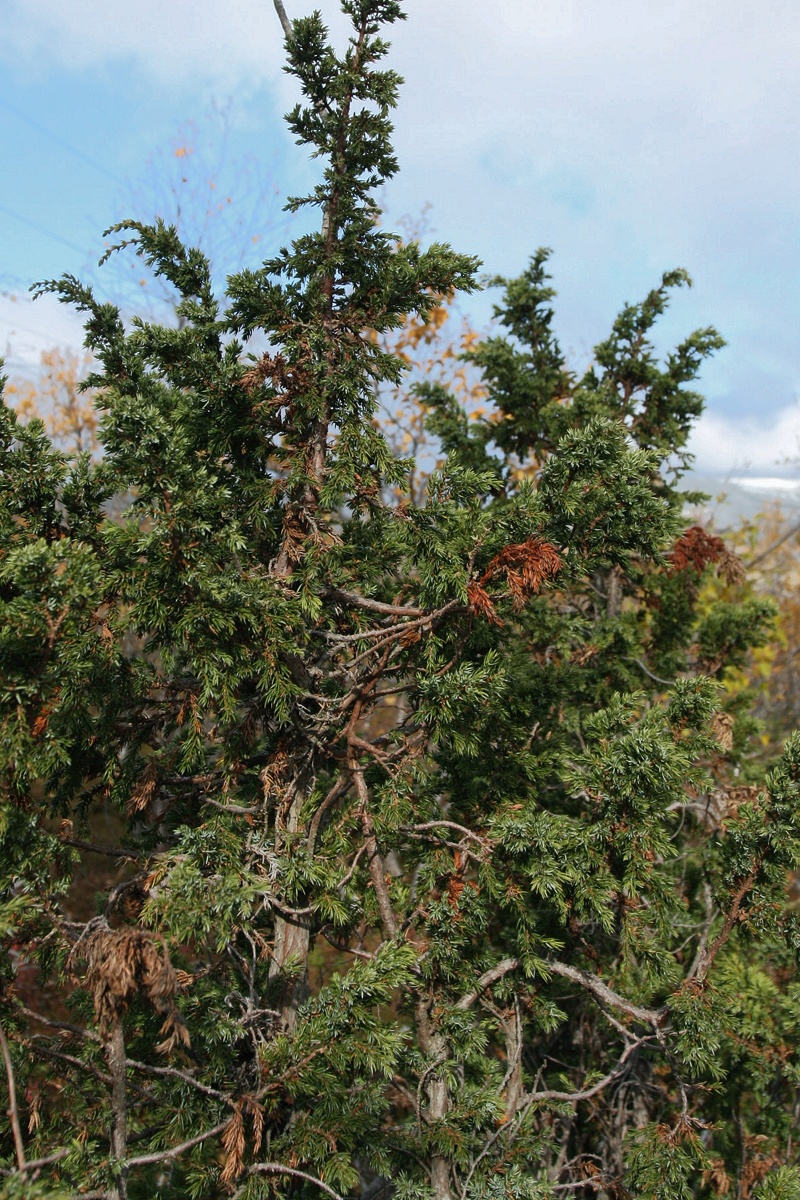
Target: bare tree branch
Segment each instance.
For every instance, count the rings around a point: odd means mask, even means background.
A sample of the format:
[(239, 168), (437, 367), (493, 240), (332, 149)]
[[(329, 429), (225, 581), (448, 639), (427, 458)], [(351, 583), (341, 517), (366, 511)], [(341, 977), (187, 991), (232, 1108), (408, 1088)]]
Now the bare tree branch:
[(172, 1160), (193, 1147), (219, 1134), (227, 1127), (230, 1119), (226, 1120), (214, 1127), (194, 1137), (167, 1150), (160, 1151), (130, 1159), (125, 1163), (128, 1169)]
[[(46, 1166), (52, 1165), (59, 1162), (69, 1154), (69, 1148), (62, 1148), (47, 1156), (40, 1158), (26, 1161), (25, 1168), (26, 1173), (36, 1171)], [(3, 1170), (0, 1174), (7, 1177), (16, 1173), (15, 1171), (7, 1170)]]
[(64, 845), (88, 851), (97, 854), (117, 858), (135, 860), (139, 857), (140, 851), (121, 847), (120, 848), (101, 846), (70, 837), (59, 836), (59, 841)]
[(651, 1009), (636, 1005), (611, 989), (597, 977), (584, 970), (558, 962), (547, 963), (547, 970), (551, 973), (568, 979), (580, 985), (590, 992), (599, 1000), (610, 1006), (626, 1013), (638, 1020), (655, 1027), (660, 1025), (667, 1012), (666, 1007)]
[[(341, 1196), (331, 1187), (316, 1177), (300, 1170), (275, 1163), (259, 1163), (248, 1168), (248, 1174), (262, 1174), (285, 1175), (304, 1180), (313, 1184), (329, 1195), (334, 1200), (344, 1200)], [(239, 1188), (231, 1200), (236, 1200), (244, 1193), (244, 1188)]]
[(475, 990), (462, 997), (457, 1003), (456, 1007), (465, 1010), (470, 1008), (484, 990), (503, 977), (520, 966), (522, 962), (517, 958), (509, 958), (502, 961), (495, 967), (484, 973), (476, 982)]
[(800, 532), (800, 523), (790, 526), (786, 532), (763, 551), (748, 562), (744, 563), (746, 570), (751, 570), (763, 561), (777, 549), (787, 541), (794, 535)]
[(151, 1075), (165, 1077), (174, 1077), (187, 1083), (200, 1092), (212, 1098), (233, 1106), (234, 1102), (228, 1095), (195, 1079), (191, 1075), (176, 1068), (168, 1067), (159, 1067), (135, 1060), (126, 1057), (126, 1067)]
[(353, 757), (349, 765), (361, 805), (362, 826), (367, 853), (369, 870), (384, 928), (389, 937), (394, 937), (398, 933), (400, 926), (393, 908), (385, 878), (383, 858), (380, 853), (369, 808), (369, 794), (363, 771)]
[(90, 1041), (100, 1042), (101, 1038), (95, 1033), (91, 1031), (70, 1023), (56, 1020), (45, 1017), (23, 1005), (19, 1005), (17, 1010), (33, 1021), (47, 1027), (70, 1033)]
[(293, 29), (292, 24), (288, 17), (282, 0), (273, 0), (274, 6), (282, 27), (286, 40), (291, 39), (293, 35)]
[[(568, 979), (584, 988), (605, 1004), (624, 1012), (645, 1023), (655, 1027), (661, 1024), (667, 1011), (666, 1006), (659, 1009), (650, 1009), (635, 1004), (611, 989), (597, 977), (584, 970), (558, 962), (547, 962), (546, 969), (549, 973)], [(461, 998), (455, 1006), (461, 1009), (468, 1009), (485, 989), (521, 965), (519, 958), (510, 958), (501, 961), (498, 965), (486, 972), (477, 980), (475, 990)]]
[(390, 615), (394, 615), (410, 617), (416, 617), (424, 615), (424, 610), (417, 608), (383, 603), (336, 587), (330, 587), (326, 589), (327, 593), (335, 599), (340, 599), (356, 607)]
[(732, 899), (732, 904), (719, 933), (711, 945), (706, 944), (701, 953), (697, 956), (692, 968), (695, 980), (701, 983), (705, 980), (717, 955), (727, 941), (738, 919), (743, 901), (752, 888), (761, 865), (760, 859), (748, 875), (741, 882)]
[(642, 1045), (653, 1040), (652, 1034), (631, 1042), (625, 1049), (612, 1070), (589, 1088), (574, 1092), (547, 1089), (533, 1093), (526, 1097), (526, 1106), (536, 1102), (551, 1101), (566, 1101), (574, 1103), (591, 1098), (603, 1090), (619, 1076), (629, 1057)]
[(0, 1044), (5, 1065), (9, 1100), (8, 1114), (10, 1118), (12, 1129), (18, 1168), (23, 1173), (26, 1169), (26, 1162), (16, 1094), (16, 1085), (8, 1043), (1, 1025), (0, 1026)]

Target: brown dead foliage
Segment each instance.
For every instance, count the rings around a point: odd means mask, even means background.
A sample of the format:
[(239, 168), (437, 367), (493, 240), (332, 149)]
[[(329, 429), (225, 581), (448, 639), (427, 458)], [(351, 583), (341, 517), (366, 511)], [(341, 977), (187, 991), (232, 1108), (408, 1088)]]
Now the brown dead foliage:
[(671, 555), (672, 574), (690, 571), (699, 576), (709, 564), (717, 564), (717, 573), (726, 583), (733, 584), (742, 582), (745, 576), (745, 571), (740, 559), (727, 548), (722, 538), (710, 534), (699, 525), (688, 528), (675, 543)]
[(129, 816), (139, 813), (148, 813), (151, 807), (156, 792), (158, 771), (155, 762), (149, 761), (146, 766), (142, 776), (133, 788), (127, 801), (126, 810)]
[(271, 755), (267, 763), (260, 773), (264, 799), (268, 800), (273, 796), (282, 795), (290, 764), (289, 756), (285, 749), (281, 747)]
[(308, 390), (311, 382), (311, 374), (297, 364), (290, 364), (283, 355), (264, 353), (255, 366), (244, 373), (239, 383), (249, 395), (269, 380), (277, 392), (286, 394), (276, 396), (273, 402), (276, 406), (285, 403), (292, 396)]
[(711, 732), (715, 740), (724, 752), (728, 752), (732, 750), (733, 746), (733, 736), (734, 718), (728, 713), (720, 711), (713, 714), (710, 724)]
[(165, 1016), (161, 1031), (167, 1039), (156, 1048), (163, 1052), (171, 1051), (178, 1045), (190, 1045), (188, 1032), (174, 1002), (179, 983), (166, 947), (162, 942), (163, 956), (149, 933), (129, 926), (114, 930), (103, 926), (94, 930), (74, 948), (70, 966), (78, 956), (85, 964), (84, 985), (90, 990), (101, 1035), (106, 1038), (121, 1019), (133, 998), (138, 995), (149, 1001), (158, 1013)]
[(716, 1196), (725, 1196), (730, 1192), (731, 1180), (726, 1170), (722, 1159), (716, 1158), (709, 1160), (709, 1168), (703, 1173), (703, 1184), (711, 1189)]
[(475, 613), (498, 625), (502, 624), (496, 613), (493, 600), (486, 589), (487, 583), (503, 577), (508, 585), (515, 610), (521, 609), (530, 596), (539, 592), (543, 584), (552, 581), (562, 566), (559, 554), (550, 543), (531, 537), (524, 542), (508, 545), (491, 560), (483, 574), (477, 581), (471, 581), (467, 588), (470, 605)]
[(468, 600), (473, 612), (477, 615), (485, 617), (490, 623), (500, 626), (502, 622), (496, 613), (494, 603), (485, 588), (475, 580), (468, 584), (467, 590)]
[(772, 1170), (785, 1160), (782, 1151), (769, 1148), (770, 1139), (765, 1135), (744, 1133), (742, 1137), (743, 1163), (740, 1175), (739, 1193), (743, 1200), (749, 1200), (754, 1190)]
[(241, 1104), (235, 1110), (222, 1133), (221, 1138), (222, 1146), (226, 1153), (226, 1160), (220, 1178), (220, 1182), (227, 1185), (233, 1182), (241, 1172), (245, 1147), (244, 1117)]
[(253, 1153), (257, 1155), (263, 1142), (264, 1122), (264, 1108), (253, 1095), (246, 1095), (237, 1101), (234, 1112), (221, 1135), (222, 1146), (226, 1153), (226, 1158), (220, 1178), (222, 1183), (229, 1185), (241, 1174), (246, 1144), (245, 1127), (245, 1114), (251, 1118), (253, 1132)]

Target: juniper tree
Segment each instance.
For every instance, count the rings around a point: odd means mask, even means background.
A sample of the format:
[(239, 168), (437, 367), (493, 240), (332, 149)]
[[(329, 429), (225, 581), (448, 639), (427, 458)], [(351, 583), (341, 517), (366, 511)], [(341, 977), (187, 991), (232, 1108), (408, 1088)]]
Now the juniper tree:
[[(3, 1196), (356, 1198), (529, 1200), (565, 1194), (664, 1198), (737, 1192), (787, 1200), (800, 1192), (792, 1131), (797, 1100), (798, 928), (786, 884), (800, 857), (797, 737), (763, 781), (748, 754), (754, 732), (740, 693), (726, 700), (725, 677), (767, 633), (770, 606), (737, 591), (741, 567), (719, 539), (683, 523), (679, 482), (689, 430), (702, 405), (691, 385), (719, 336), (703, 329), (659, 362), (651, 331), (684, 273), (671, 273), (642, 303), (626, 307), (583, 376), (572, 374), (555, 338), (546, 251), (518, 279), (501, 282), (497, 332), (474, 352), (492, 403), (486, 419), (469, 422), (454, 396), (432, 385), (417, 394), (447, 455), (420, 502), (402, 492), (412, 464), (392, 457), (376, 419), (379, 390), (400, 380), (404, 364), (380, 340), (411, 312), (425, 320), (443, 294), (474, 287), (476, 262), (442, 245), (405, 245), (377, 224), (376, 188), (397, 169), (389, 137), (399, 78), (383, 66), (382, 28), (403, 16), (395, 0), (343, 0), (353, 35), (338, 54), (318, 14), (285, 26), (288, 63), (304, 97), (287, 119), (295, 136), (325, 164), (317, 188), (291, 205), (317, 207), (320, 225), (257, 270), (232, 275), (222, 304), (213, 299), (208, 262), (163, 225), (124, 224), (116, 232), (177, 291), (180, 329), (124, 318), (71, 276), (44, 286), (84, 312), (103, 442), (100, 460), (70, 459), (49, 445), (42, 426), (0, 408), (1, 934), (8, 948), (0, 1011), (10, 1122), (2, 1137)], [(72, 879), (93, 855), (115, 870), (88, 918)], [(94, 843), (99, 811), (118, 813), (119, 845)], [(727, 591), (703, 586), (718, 571)]]

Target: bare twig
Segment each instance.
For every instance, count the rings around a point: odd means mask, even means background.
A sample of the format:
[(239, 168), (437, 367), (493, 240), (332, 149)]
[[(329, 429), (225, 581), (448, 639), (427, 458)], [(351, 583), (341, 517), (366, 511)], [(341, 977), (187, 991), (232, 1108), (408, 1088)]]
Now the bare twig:
[[(330, 1196), (334, 1200), (344, 1200), (341, 1196), (331, 1187), (316, 1177), (300, 1170), (275, 1163), (258, 1163), (248, 1168), (248, 1174), (262, 1174), (285, 1175), (303, 1180), (312, 1183)], [(231, 1200), (237, 1200), (244, 1192), (245, 1188), (239, 1188)]]
[(744, 564), (746, 569), (750, 570), (759, 564), (794, 535), (800, 532), (800, 522), (789, 528), (785, 533), (763, 551), (754, 558)]
[(633, 658), (633, 662), (650, 678), (655, 682), (671, 688), (677, 681), (665, 679), (653, 673), (640, 658)]
[(329, 587), (326, 592), (335, 599), (339, 598), (356, 607), (391, 615), (414, 617), (423, 615), (424, 610), (416, 608), (387, 604), (334, 587)]
[(129, 1159), (126, 1164), (127, 1169), (173, 1160), (183, 1153), (209, 1139), (220, 1134), (228, 1125), (230, 1119), (226, 1118), (224, 1122), (194, 1137), (167, 1150), (159, 1151)]
[(136, 860), (141, 852), (139, 851), (122, 847), (118, 848), (102, 846), (69, 837), (59, 836), (59, 840), (62, 844), (101, 855), (117, 858)]
[(362, 827), (368, 859), (369, 870), (384, 928), (389, 937), (395, 937), (399, 930), (399, 923), (393, 909), (385, 877), (383, 859), (379, 850), (369, 809), (369, 794), (362, 770), (355, 759), (351, 757), (350, 768), (362, 809)]
[(1, 1025), (0, 1026), (0, 1046), (5, 1064), (9, 1101), (8, 1114), (10, 1118), (12, 1129), (18, 1168), (23, 1173), (26, 1169), (26, 1162), (16, 1094), (16, 1085), (8, 1043)]
[[(548, 962), (544, 966), (549, 973), (560, 976), (578, 984), (594, 995), (596, 999), (611, 1007), (624, 1012), (638, 1020), (655, 1027), (660, 1025), (666, 1014), (666, 1008), (650, 1009), (637, 1005), (615, 992), (597, 977), (584, 970), (558, 962)], [(476, 982), (475, 990), (462, 997), (458, 1002), (456, 1007), (463, 1009), (469, 1008), (486, 988), (521, 965), (519, 958), (510, 958), (501, 961), (497, 966), (484, 973)]]

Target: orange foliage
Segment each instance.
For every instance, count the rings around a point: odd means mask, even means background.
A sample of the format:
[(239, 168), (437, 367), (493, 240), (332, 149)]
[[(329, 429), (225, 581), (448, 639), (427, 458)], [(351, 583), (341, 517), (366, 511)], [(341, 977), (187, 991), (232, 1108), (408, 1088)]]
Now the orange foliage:
[(477, 370), (462, 358), (476, 344), (481, 336), (463, 319), (458, 330), (453, 328), (453, 320), (458, 316), (453, 295), (437, 297), (438, 302), (426, 321), (414, 314), (409, 315), (399, 330), (380, 339), (382, 348), (402, 359), (408, 368), (402, 382), (384, 396), (380, 424), (397, 456), (413, 458), (415, 464), (411, 484), (412, 497), (421, 502), (428, 477), (441, 463), (436, 441), (424, 427), (428, 408), (411, 390), (417, 380), (440, 385), (458, 398), (470, 419), (476, 420), (487, 413), (483, 403), (488, 395)]
[(6, 389), (5, 396), (20, 418), (27, 421), (37, 418), (43, 421), (48, 434), (55, 446), (70, 455), (86, 452), (95, 457), (99, 448), (97, 433), (98, 418), (94, 406), (95, 391), (91, 390), (81, 391), (81, 383), (89, 369), (91, 361), (89, 354), (79, 355), (71, 351), (56, 348), (42, 353), (38, 377), (34, 380), (22, 379), (11, 380)]

